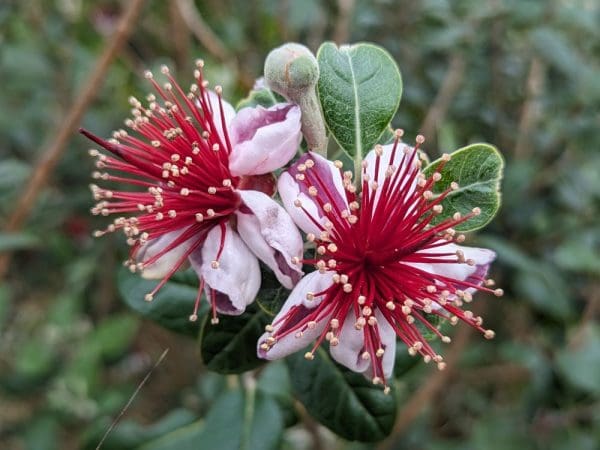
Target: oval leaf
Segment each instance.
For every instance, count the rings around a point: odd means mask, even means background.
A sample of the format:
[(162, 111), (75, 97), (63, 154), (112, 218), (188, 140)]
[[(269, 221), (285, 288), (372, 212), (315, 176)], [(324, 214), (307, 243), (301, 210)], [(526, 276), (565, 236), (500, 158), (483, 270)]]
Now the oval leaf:
[(258, 339), (264, 332), (265, 326), (270, 322), (271, 318), (267, 313), (255, 305), (251, 305), (244, 313), (238, 316), (219, 315), (219, 324), (211, 324), (209, 315), (205, 319), (200, 339), (201, 356), (208, 369), (224, 374), (232, 374), (241, 373), (255, 368), (267, 362), (258, 358), (256, 348)]
[(345, 439), (367, 442), (380, 441), (392, 431), (396, 413), (396, 400), (394, 395), (385, 395), (381, 386), (375, 386), (361, 374), (355, 373), (335, 363), (326, 351), (319, 349), (317, 356), (313, 361), (306, 361), (300, 352), (286, 358), (293, 388), (298, 397), (312, 417)]
[[(472, 211), (476, 207), (481, 208), (481, 214), (470, 219), (455, 227), (459, 231), (471, 231), (481, 228), (490, 222), (497, 212), (500, 206), (500, 183), (502, 176), (504, 164), (502, 156), (495, 147), (487, 144), (474, 144), (458, 150), (451, 154), (451, 158), (441, 172), (442, 177), (440, 181), (435, 183), (432, 189), (433, 193), (438, 195), (449, 187), (452, 182), (458, 182), (459, 188), (449, 193), (442, 203), (443, 212), (434, 218), (433, 223), (435, 224), (453, 216), (457, 211), (463, 215)], [(430, 176), (437, 168), (441, 160), (437, 159), (424, 169), (425, 176)]]
[[(198, 290), (198, 282), (195, 274), (190, 271), (175, 274), (161, 289), (152, 301), (148, 302), (144, 300), (145, 294), (151, 291), (157, 284), (158, 280), (147, 280), (136, 274), (131, 273), (124, 268), (119, 271), (118, 278), (118, 288), (123, 299), (129, 307), (143, 316), (173, 331), (197, 337), (200, 327), (198, 322), (190, 322), (189, 317), (193, 310)], [(206, 313), (208, 306), (206, 301), (202, 300), (200, 306), (199, 317)]]
[(203, 422), (199, 421), (165, 435), (153, 442), (143, 446), (139, 450), (168, 450), (173, 449), (184, 450), (209, 449), (232, 450), (276, 450), (279, 446), (283, 431), (283, 422), (281, 413), (275, 400), (271, 397), (259, 391), (248, 391), (234, 390), (222, 394), (211, 407)]
[(327, 126), (339, 145), (353, 157), (361, 157), (375, 145), (398, 109), (402, 91), (402, 81), (398, 67), (387, 51), (375, 45), (363, 43), (350, 46), (337, 46), (332, 43), (325, 43), (320, 48), (317, 55), (320, 72), (318, 84), (318, 93)]

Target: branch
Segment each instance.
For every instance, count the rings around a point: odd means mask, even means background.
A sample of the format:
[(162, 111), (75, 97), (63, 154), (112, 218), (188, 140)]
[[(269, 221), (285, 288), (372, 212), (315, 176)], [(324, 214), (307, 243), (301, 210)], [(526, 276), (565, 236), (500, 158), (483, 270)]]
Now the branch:
[(179, 9), (180, 14), (189, 29), (206, 49), (210, 53), (221, 62), (229, 64), (232, 60), (232, 56), (220, 39), (212, 30), (204, 20), (192, 0), (175, 0), (176, 4)]
[(532, 129), (538, 119), (540, 112), (539, 98), (543, 90), (545, 71), (545, 65), (537, 58), (532, 58), (528, 76), (526, 83), (526, 97), (522, 109), (514, 152), (515, 158), (519, 159), (523, 159), (528, 157), (532, 149), (529, 140)]
[(420, 133), (424, 136), (431, 138), (434, 134), (439, 126), (444, 120), (452, 101), (457, 93), (464, 78), (465, 66), (464, 56), (456, 54), (451, 57), (448, 69), (442, 84), (420, 128)]
[[(115, 32), (106, 45), (104, 51), (97, 60), (93, 70), (75, 99), (65, 119), (60, 122), (49, 145), (45, 148), (37, 162), (30, 180), (27, 185), (5, 227), (5, 232), (14, 232), (20, 229), (29, 215), (43, 187), (66, 149), (66, 144), (79, 124), (88, 106), (98, 93), (111, 63), (131, 33), (143, 6), (144, 0), (131, 0), (128, 7), (118, 24)], [(6, 253), (0, 256), (0, 280), (6, 274), (11, 258), (11, 253)]]
[(390, 436), (379, 445), (378, 450), (391, 450), (395, 445), (397, 439), (413, 422), (444, 386), (456, 368), (459, 358), (468, 342), (472, 329), (466, 325), (460, 327), (453, 339), (453, 344), (447, 353), (445, 360), (447, 364), (446, 369), (433, 374), (404, 404), (404, 406), (397, 416), (395, 424)]
[(339, 14), (336, 21), (333, 34), (335, 42), (339, 44), (347, 43), (350, 36), (350, 26), (355, 4), (355, 0), (337, 0)]

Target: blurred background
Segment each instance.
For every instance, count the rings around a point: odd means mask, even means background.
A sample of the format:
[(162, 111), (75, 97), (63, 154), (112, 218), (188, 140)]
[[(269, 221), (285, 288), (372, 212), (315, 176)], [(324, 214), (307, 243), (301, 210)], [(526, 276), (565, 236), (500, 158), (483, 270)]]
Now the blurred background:
[[(404, 83), (403, 99), (393, 125), (405, 129), (408, 140), (421, 131), (427, 138), (425, 148), (432, 157), (479, 140), (496, 144), (506, 159), (502, 209), (492, 224), (470, 241), (498, 252), (492, 275), (507, 293), (500, 299), (479, 294), (476, 304), (497, 336), (492, 342), (462, 331), (447, 350), (454, 355), (451, 370), (438, 373), (433, 366), (398, 361), (396, 387), (399, 408), (394, 436), (380, 444), (346, 443), (299, 411), (275, 446), (286, 449), (596, 449), (600, 447), (600, 137), (600, 7), (595, 0), (405, 0), (300, 0), (147, 0), (128, 28), (129, 36), (106, 61), (105, 71), (87, 94), (81, 92), (125, 9), (135, 2), (64, 0), (1, 0), (0, 9), (0, 205), (2, 276), (0, 283), (0, 449), (92, 449), (166, 347), (172, 349), (144, 385), (102, 448), (204, 448), (201, 441), (189, 447), (177, 446), (169, 436), (201, 421), (219, 392), (237, 383), (236, 378), (216, 375), (203, 369), (195, 340), (164, 329), (132, 312), (120, 298), (116, 276), (127, 249), (120, 234), (94, 240), (90, 233), (106, 221), (90, 216), (89, 174), (93, 169), (87, 142), (74, 131), (81, 124), (102, 136), (109, 136), (129, 113), (128, 96), (143, 97), (149, 88), (141, 74), (168, 63), (183, 86), (189, 84), (195, 58), (204, 58), (208, 80), (223, 85), (226, 97), (235, 103), (251, 88), (269, 50), (288, 40), (304, 43), (315, 52), (322, 41), (373, 41), (391, 52), (400, 66)], [(59, 132), (78, 102), (83, 117), (61, 137)], [(211, 418), (215, 433), (226, 433), (230, 421)], [(269, 371), (286, 387), (285, 370), (276, 364)]]

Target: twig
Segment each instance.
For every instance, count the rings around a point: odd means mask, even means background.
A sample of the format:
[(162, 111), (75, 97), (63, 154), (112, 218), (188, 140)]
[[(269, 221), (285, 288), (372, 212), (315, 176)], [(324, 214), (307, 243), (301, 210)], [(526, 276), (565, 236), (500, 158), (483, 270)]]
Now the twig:
[[(132, 0), (118, 24), (115, 32), (97, 61), (89, 77), (78, 94), (65, 119), (60, 122), (52, 140), (42, 153), (33, 171), (33, 175), (27, 185), (5, 227), (5, 231), (14, 232), (20, 229), (29, 215), (41, 191), (50, 175), (66, 149), (66, 144), (74, 131), (78, 127), (87, 107), (97, 94), (102, 83), (105, 79), (106, 73), (111, 63), (131, 33), (143, 6), (144, 0)], [(0, 254), (0, 280), (4, 277), (10, 263), (11, 253)]]
[(192, 0), (174, 0), (183, 19), (189, 29), (206, 49), (210, 53), (221, 62), (229, 64), (232, 60), (232, 56), (226, 46), (222, 43), (220, 39), (212, 30), (204, 20)]
[(348, 42), (350, 35), (350, 26), (355, 4), (355, 0), (337, 0), (339, 14), (336, 21), (333, 35), (335, 43), (342, 44)]
[(189, 54), (189, 45), (190, 41), (189, 30), (179, 7), (176, 2), (169, 2), (170, 27), (171, 29), (175, 53), (175, 58), (177, 66), (180, 70), (190, 67)]
[(582, 313), (579, 323), (568, 344), (569, 349), (575, 349), (583, 345), (586, 337), (586, 334), (589, 324), (597, 320), (600, 313), (600, 283), (591, 283), (589, 287), (589, 294), (586, 306)]
[(294, 402), (296, 412), (297, 412), (304, 426), (310, 435), (312, 439), (312, 450), (323, 450), (326, 448), (323, 441), (318, 425), (315, 421), (306, 410), (304, 406), (298, 401)]
[(520, 159), (527, 158), (531, 152), (530, 140), (531, 131), (540, 114), (540, 108), (539, 99), (543, 89), (545, 67), (539, 58), (534, 57), (531, 62), (528, 76), (526, 84), (526, 97), (522, 109), (514, 152), (515, 158)]
[(447, 365), (445, 370), (439, 371), (431, 376), (412, 396), (408, 401), (404, 403), (403, 409), (398, 414), (394, 427), (389, 437), (378, 446), (378, 450), (391, 450), (394, 446), (399, 435), (401, 435), (419, 415), (425, 407), (429, 404), (446, 382), (453, 372), (460, 356), (469, 339), (472, 330), (466, 324), (458, 330), (453, 339), (453, 343), (445, 358)]
[(247, 76), (240, 68), (238, 58), (232, 53), (228, 49), (205, 21), (192, 0), (175, 0), (175, 3), (179, 9), (179, 13), (188, 28), (209, 53), (231, 70), (237, 79), (246, 87), (250, 87), (254, 85), (254, 77)]
[(99, 450), (108, 436), (118, 423), (148, 380), (154, 371), (160, 364), (164, 359), (169, 351), (169, 348), (166, 348), (153, 366), (148, 372), (132, 394), (127, 402), (118, 415), (111, 424), (96, 447), (96, 450)]
[(463, 56), (459, 54), (455, 54), (451, 58), (446, 75), (433, 103), (428, 111), (424, 120), (420, 128), (420, 133), (427, 137), (432, 138), (437, 129), (444, 119), (447, 113), (453, 99), (457, 93), (460, 86), (463, 80), (465, 71), (465, 61)]
[(529, 369), (521, 365), (510, 362), (483, 367), (479, 367), (468, 371), (461, 371), (460, 376), (461, 381), (465, 382), (470, 385), (473, 384), (510, 384), (527, 381), (531, 377), (531, 373)]

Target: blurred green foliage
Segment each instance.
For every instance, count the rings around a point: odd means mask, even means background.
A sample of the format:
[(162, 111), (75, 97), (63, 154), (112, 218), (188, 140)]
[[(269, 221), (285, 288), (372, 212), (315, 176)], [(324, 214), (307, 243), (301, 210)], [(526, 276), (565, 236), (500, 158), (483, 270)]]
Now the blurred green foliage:
[[(149, 0), (130, 40), (112, 66), (82, 124), (105, 137), (127, 117), (129, 95), (143, 96), (148, 88), (140, 74), (165, 62), (177, 70), (182, 85), (191, 79), (190, 69), (197, 56), (207, 60), (207, 78), (222, 84), (231, 101), (240, 100), (261, 72), (266, 52), (287, 40), (303, 41), (315, 51), (322, 40), (373, 41), (389, 50), (403, 71), (404, 95), (394, 125), (404, 128), (409, 140), (426, 125), (426, 149), (432, 158), (472, 142), (485, 141), (495, 144), (507, 159), (502, 210), (491, 225), (470, 241), (496, 249), (499, 256), (492, 273), (507, 294), (500, 300), (479, 295), (477, 301), (497, 337), (493, 342), (473, 337), (454, 370), (426, 409), (388, 448), (467, 449), (595, 449), (600, 441), (600, 328), (597, 320), (600, 306), (600, 112), (600, 9), (596, 2), (583, 0), (473, 0), (347, 1), (205, 0), (195, 6), (228, 50), (227, 54), (211, 54), (186, 26), (173, 2)], [(199, 350), (192, 339), (171, 333), (132, 313), (120, 299), (116, 281), (118, 264), (127, 251), (120, 236), (92, 240), (91, 231), (102, 224), (87, 214), (92, 201), (87, 189), (91, 167), (84, 140), (75, 135), (22, 232), (0, 235), (0, 252), (16, 251), (9, 275), (0, 288), (0, 449), (58, 449), (93, 448), (165, 347), (173, 350), (156, 370), (105, 443), (104, 448), (212, 448), (215, 442), (236, 448), (243, 434), (250, 448), (315, 448), (366, 449), (374, 445), (346, 443), (313, 423), (292, 402), (285, 364), (269, 364), (258, 376), (256, 392), (248, 388), (248, 379), (209, 373), (200, 363)], [(81, 0), (8, 0), (0, 3), (0, 218), (6, 222), (41, 150), (66, 113), (122, 9), (116, 0), (85, 2)], [(395, 394), (401, 406), (436, 372), (430, 367), (398, 354)]]

